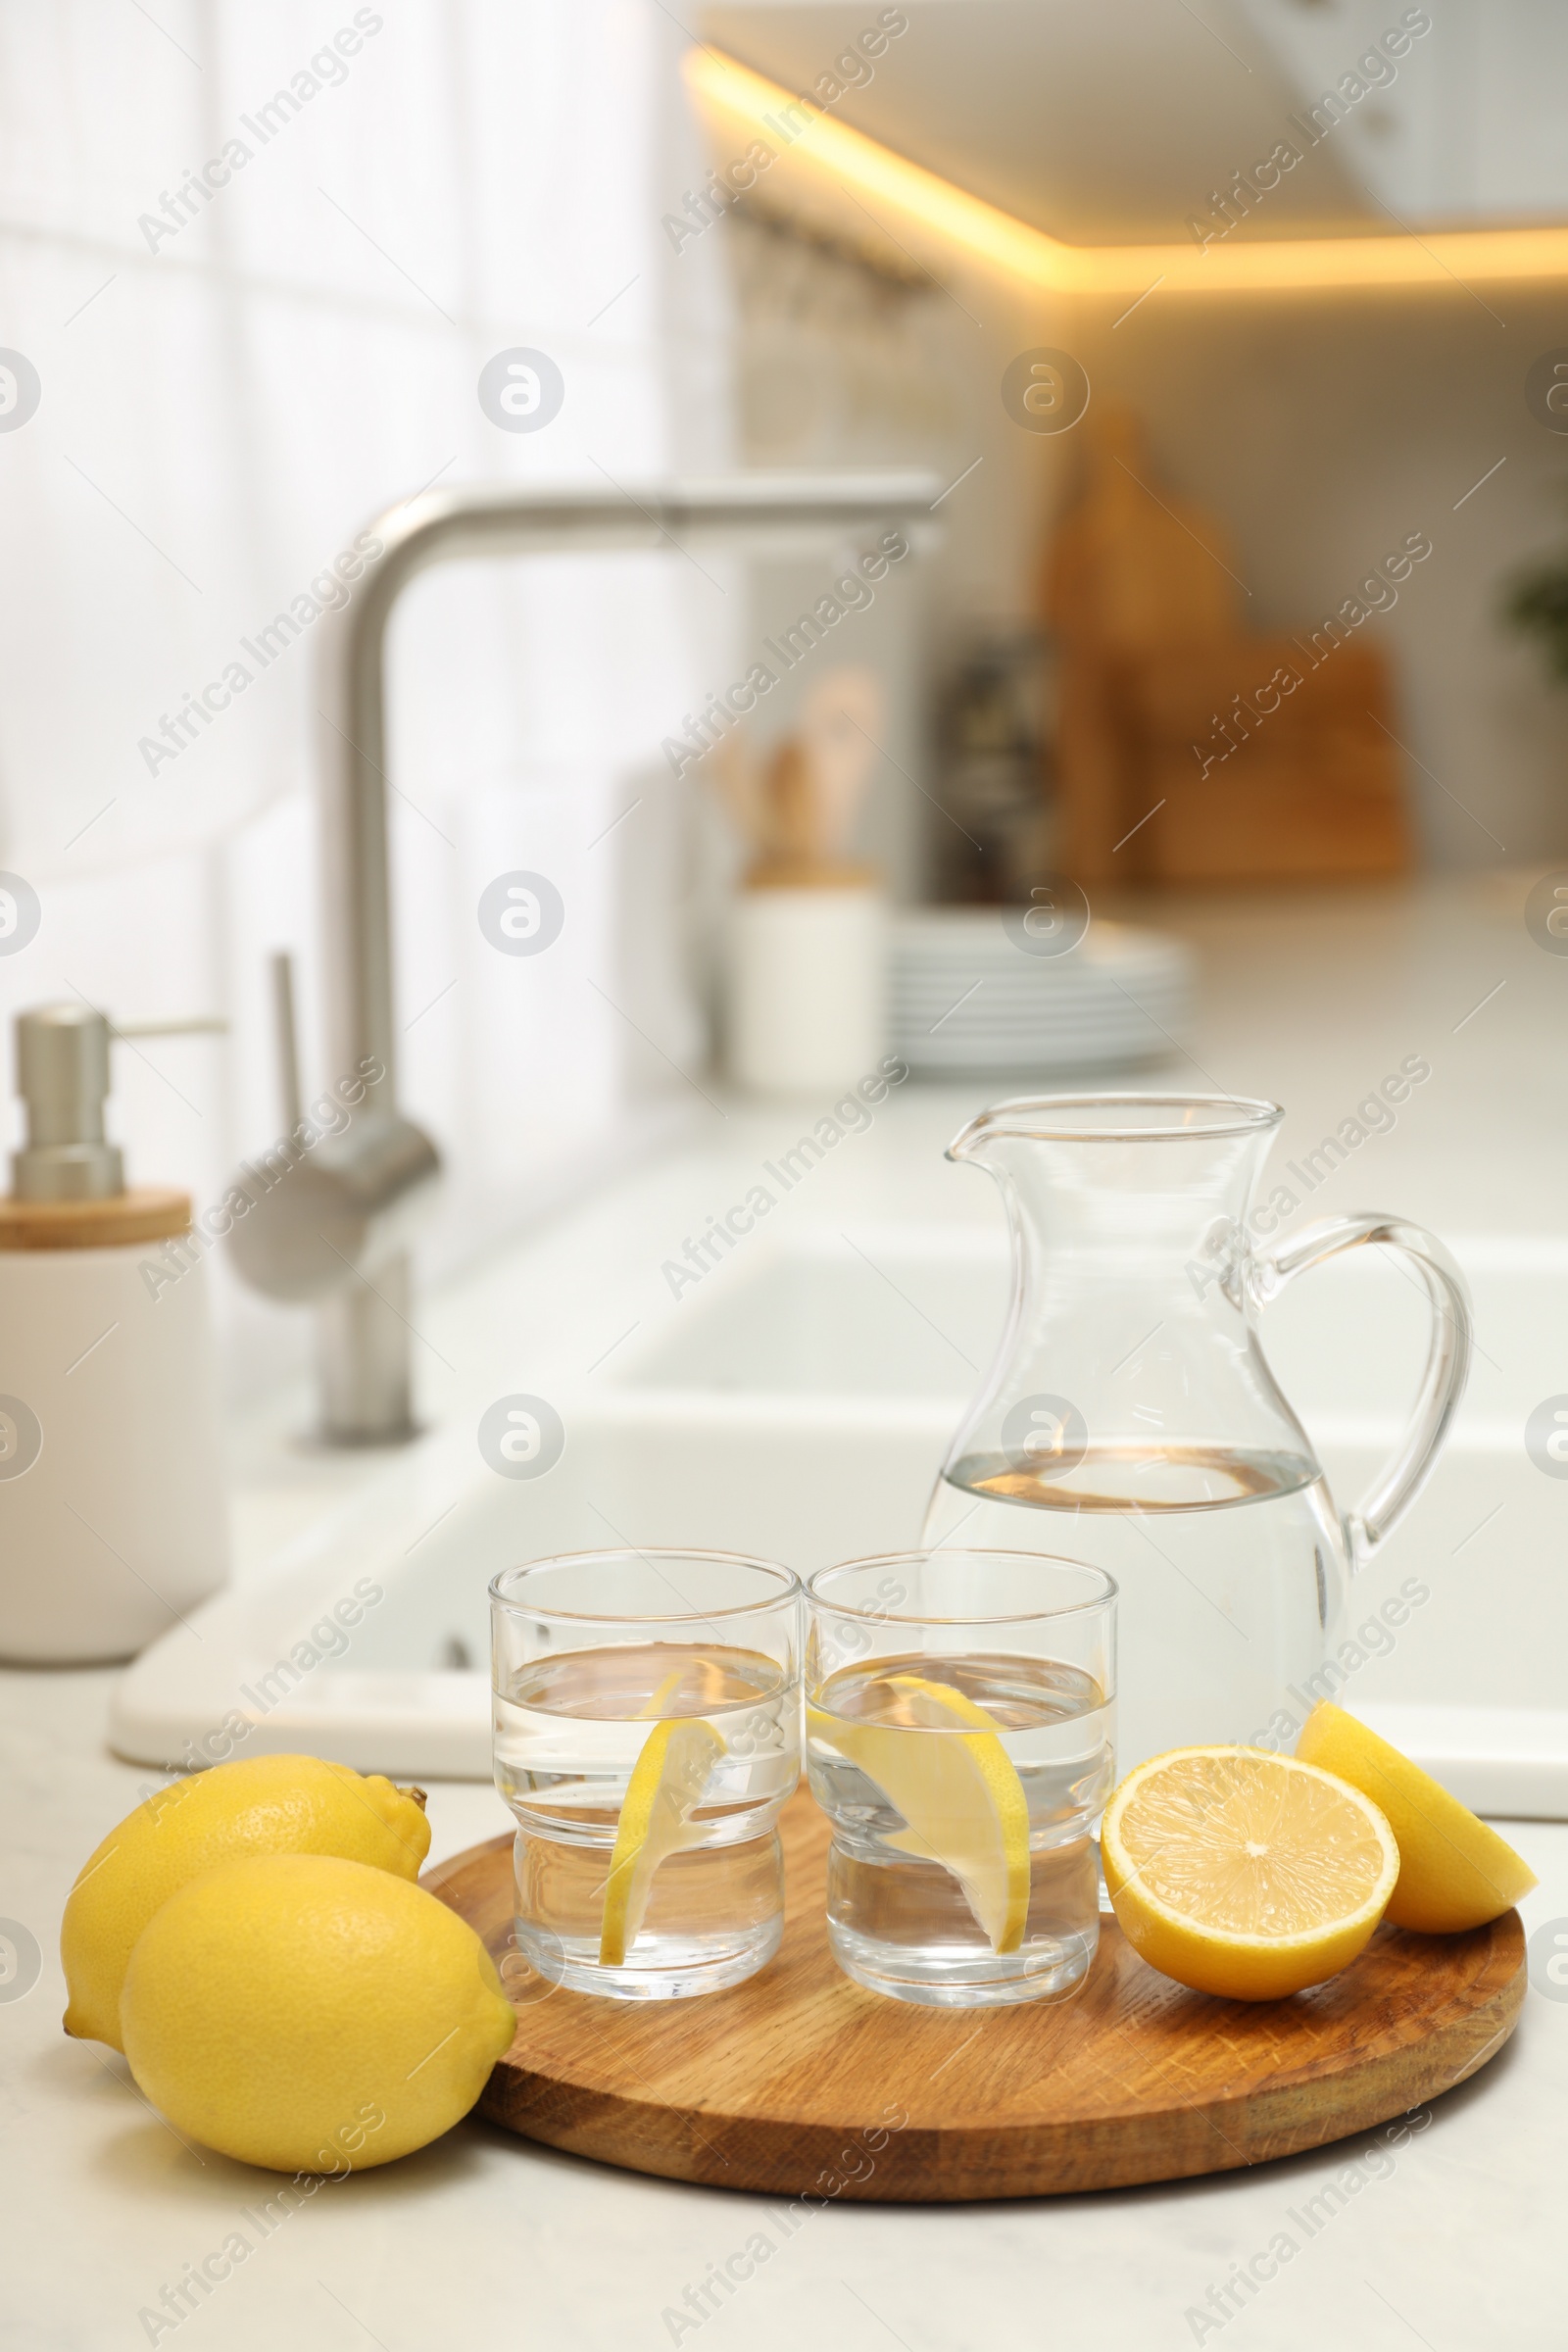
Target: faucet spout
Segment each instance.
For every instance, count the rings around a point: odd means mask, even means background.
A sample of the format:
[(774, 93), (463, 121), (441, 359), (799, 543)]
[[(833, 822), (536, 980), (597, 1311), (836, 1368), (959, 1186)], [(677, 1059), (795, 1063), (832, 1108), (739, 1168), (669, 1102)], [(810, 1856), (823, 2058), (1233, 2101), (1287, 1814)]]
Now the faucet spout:
[[(626, 490), (496, 486), (417, 495), (389, 508), (370, 527), (371, 556), (357, 595), (323, 619), (320, 758), (327, 1044), (334, 1073), (380, 1072), (369, 1082), (363, 1129), (375, 1169), (397, 1188), (385, 1200), (366, 1201), (361, 1151), (345, 1152), (344, 1181), (359, 1184), (352, 1206), (368, 1210), (364, 1261), (347, 1258), (319, 1304), (318, 1361), (322, 1439), (339, 1446), (401, 1442), (413, 1434), (407, 1247), (387, 1250), (388, 1210), (435, 1171), (436, 1149), (398, 1109), (388, 843), (385, 649), (391, 615), (410, 581), (434, 564), (466, 558), (712, 545), (751, 552), (791, 551), (858, 530), (899, 525), (914, 547), (940, 535), (931, 512), (941, 484), (926, 474), (750, 475)], [(262, 1288), (270, 1253), (263, 1246), (241, 1269)]]

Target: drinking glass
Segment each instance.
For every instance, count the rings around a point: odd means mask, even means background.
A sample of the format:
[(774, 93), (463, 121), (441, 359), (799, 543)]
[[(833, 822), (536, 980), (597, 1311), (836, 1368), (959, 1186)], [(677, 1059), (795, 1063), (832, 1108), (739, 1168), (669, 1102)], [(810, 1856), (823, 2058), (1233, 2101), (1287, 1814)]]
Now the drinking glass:
[(1104, 1571), (1055, 1555), (947, 1547), (849, 1562), (820, 1571), (808, 1581), (807, 1750), (810, 1789), (833, 1825), (827, 1881), (828, 1937), (837, 1962), (855, 1982), (895, 1998), (925, 2005), (989, 2006), (1069, 1995), (1087, 1975), (1099, 1938), (1098, 1856), (1092, 1831), (1113, 1784), (1116, 1584)]
[(495, 1783), (514, 1814), (516, 1945), (540, 1975), (575, 1990), (621, 1999), (673, 1999), (714, 1991), (754, 1975), (776, 1951), (782, 1928), (782, 1858), (776, 1819), (800, 1778), (799, 1580), (787, 1569), (756, 1558), (714, 1552), (618, 1549), (555, 1557), (506, 1570), (491, 1582)]

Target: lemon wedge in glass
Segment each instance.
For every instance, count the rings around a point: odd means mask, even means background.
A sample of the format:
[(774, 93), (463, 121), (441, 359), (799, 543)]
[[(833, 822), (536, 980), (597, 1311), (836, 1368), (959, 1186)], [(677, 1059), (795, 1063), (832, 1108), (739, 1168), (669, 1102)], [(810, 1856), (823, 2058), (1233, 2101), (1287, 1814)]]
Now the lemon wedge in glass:
[(906, 1673), (888, 1676), (879, 1687), (895, 1694), (895, 1710), (875, 1721), (857, 1721), (815, 1707), (808, 1709), (809, 1735), (858, 1768), (883, 1793), (906, 1825), (879, 1841), (917, 1859), (938, 1862), (956, 1879), (973, 1915), (997, 1954), (1013, 1952), (1021, 1946), (1031, 1893), (1028, 1802), (994, 1717), (954, 1687)]
[(1116, 1789), (1103, 1816), (1102, 1847), (1105, 1878), (1121, 1932), (1151, 1965), (1194, 1989), (1234, 1999), (1264, 2000), (1283, 1997), (1333, 1977), (1362, 1951), (1387, 1909), (1399, 1873), (1399, 1852), (1390, 1824), (1375, 1802), (1332, 1774), (1299, 1760), (1250, 1748), (1221, 1746), (1171, 1750), (1137, 1767)]
[(604, 1901), (599, 1957), (602, 1966), (621, 1966), (641, 1927), (655, 1875), (662, 1861), (702, 1835), (691, 1819), (725, 1745), (719, 1735), (702, 1717), (675, 1717), (656, 1722), (632, 1769), (620, 1813)]

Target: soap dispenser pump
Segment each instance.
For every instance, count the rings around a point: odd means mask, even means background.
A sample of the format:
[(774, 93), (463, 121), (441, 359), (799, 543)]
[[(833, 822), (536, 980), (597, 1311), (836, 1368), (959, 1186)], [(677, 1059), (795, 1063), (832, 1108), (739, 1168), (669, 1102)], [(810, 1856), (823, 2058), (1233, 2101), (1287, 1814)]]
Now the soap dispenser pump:
[(33, 1200), (93, 1200), (118, 1197), (124, 1192), (122, 1158), (119, 1149), (105, 1140), (104, 1102), (110, 1090), (109, 1025), (103, 1013), (83, 1004), (59, 1004), (23, 1012), (16, 1024), (19, 1092), (27, 1109), (27, 1141), (12, 1157), (14, 1196)]
[(16, 1022), (18, 1087), (26, 1108), (26, 1141), (11, 1154), (12, 1193), (0, 1200), (0, 1660), (12, 1663), (81, 1663), (125, 1658), (176, 1624), (226, 1576), (227, 1541), (213, 1345), (204, 1265), (195, 1248), (177, 1249), (191, 1227), (190, 1196), (173, 1188), (125, 1189), (121, 1150), (106, 1137), (104, 1104), (111, 1088), (109, 1021), (83, 1003), (24, 1010)]

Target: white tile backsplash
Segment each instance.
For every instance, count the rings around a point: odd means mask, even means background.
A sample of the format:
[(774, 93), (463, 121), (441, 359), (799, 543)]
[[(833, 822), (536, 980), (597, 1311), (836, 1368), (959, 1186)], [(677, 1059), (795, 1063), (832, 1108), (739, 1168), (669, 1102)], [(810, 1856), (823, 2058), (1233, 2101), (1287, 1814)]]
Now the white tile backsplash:
[[(80, 988), (121, 1021), (221, 1015), (228, 1034), (117, 1046), (113, 1122), (136, 1178), (186, 1183), (204, 1200), (279, 1126), (267, 958), (280, 945), (295, 951), (307, 1084), (323, 1084), (315, 801), (323, 624), (311, 620), (263, 666), (258, 635), (297, 602), (379, 511), (424, 485), (489, 478), (637, 482), (676, 467), (718, 471), (730, 455), (719, 255), (669, 272), (653, 169), (688, 131), (676, 74), (684, 36), (653, 0), (384, 0), (371, 11), (337, 0), (164, 0), (156, 11), (0, 1), (0, 338), (38, 368), (43, 399), (24, 429), (0, 436), (0, 514), (14, 559), (0, 572), (8, 688), (0, 704), (0, 862), (38, 890), (44, 917), (32, 946), (0, 961), (0, 1137), (16, 1141), (10, 1019), (21, 1006)], [(622, 784), (726, 661), (739, 600), (729, 566), (668, 556), (441, 571), (416, 586), (393, 630), (390, 759), (407, 1095), (455, 1171), (431, 1252), (448, 1256), (525, 1206), (535, 1175), (621, 1120), (632, 1093), (681, 1082), (661, 1054), (695, 1055), (703, 1043), (668, 926), (637, 930), (652, 1049), (593, 990), (616, 988), (619, 895), (678, 858), (682, 797), (656, 788), (633, 817), (643, 849), (586, 846), (629, 796)], [(559, 868), (574, 912), (554, 961), (499, 958), (479, 937), (473, 905), (494, 858)], [(538, 436), (502, 434), (479, 411), (475, 380), (486, 358), (514, 343), (548, 349), (567, 381), (561, 416)], [(306, 1320), (242, 1298), (220, 1274), (216, 1287), (237, 1379), (257, 1381), (305, 1351)], [(236, 136), (252, 157), (155, 251), (137, 222)], [(364, 45), (263, 142), (260, 109), (358, 20)], [(138, 750), (237, 661), (252, 674), (172, 759)]]

